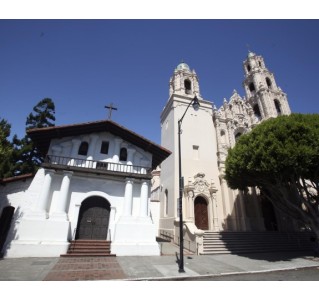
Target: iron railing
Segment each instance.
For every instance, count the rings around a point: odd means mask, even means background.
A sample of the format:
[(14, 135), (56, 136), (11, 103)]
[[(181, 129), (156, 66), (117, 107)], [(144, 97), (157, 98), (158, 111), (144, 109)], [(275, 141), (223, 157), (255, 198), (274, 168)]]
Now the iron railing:
[(140, 166), (125, 164), (109, 162), (83, 159), (67, 157), (57, 156), (51, 155), (47, 155), (45, 158), (44, 163), (55, 165), (60, 165), (64, 166), (91, 169), (114, 172), (130, 173), (139, 174), (150, 174), (152, 168), (143, 167), (145, 166)]

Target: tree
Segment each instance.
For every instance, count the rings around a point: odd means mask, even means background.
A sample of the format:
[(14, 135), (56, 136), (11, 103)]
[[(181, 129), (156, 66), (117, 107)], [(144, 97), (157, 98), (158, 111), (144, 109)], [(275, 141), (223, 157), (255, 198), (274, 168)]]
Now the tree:
[(55, 116), (55, 106), (53, 101), (49, 98), (45, 98), (38, 103), (33, 109), (33, 112), (28, 115), (26, 122), (26, 136), (20, 140), (15, 135), (13, 139), (14, 151), (13, 155), (15, 159), (16, 163), (14, 175), (19, 175), (36, 172), (40, 165), (44, 159), (42, 155), (38, 150), (31, 139), (28, 134), (28, 130), (36, 128), (42, 128), (54, 126)]
[(10, 176), (12, 172), (12, 152), (13, 150), (12, 145), (8, 139), (10, 135), (11, 130), (11, 126), (5, 119), (1, 119), (0, 122), (0, 178), (5, 178)]
[(36, 128), (42, 128), (54, 126), (55, 118), (55, 105), (53, 101), (49, 98), (45, 98), (39, 102), (33, 109), (34, 113), (30, 113), (28, 117), (27, 116), (26, 126), (26, 130), (28, 130)]
[(229, 186), (233, 189), (245, 190), (250, 187), (258, 187), (263, 195), (273, 203), (274, 207), (309, 226), (319, 238), (319, 114), (293, 114), (289, 116), (283, 116), (265, 121), (254, 128), (251, 132), (240, 137), (234, 148), (230, 149), (226, 161), (225, 178)]

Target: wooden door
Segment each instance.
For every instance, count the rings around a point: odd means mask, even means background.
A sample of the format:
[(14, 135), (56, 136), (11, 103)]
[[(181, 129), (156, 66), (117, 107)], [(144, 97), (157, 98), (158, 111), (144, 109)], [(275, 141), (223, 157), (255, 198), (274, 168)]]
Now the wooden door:
[(109, 220), (110, 212), (110, 206), (108, 202), (104, 199), (100, 197), (92, 197), (85, 200), (82, 204), (80, 210), (77, 229), (76, 239), (106, 240), (108, 231)]
[(198, 229), (204, 230), (208, 230), (209, 229), (208, 222), (208, 208), (207, 201), (202, 197), (197, 197), (195, 200), (194, 207), (195, 221), (195, 225), (196, 225)]

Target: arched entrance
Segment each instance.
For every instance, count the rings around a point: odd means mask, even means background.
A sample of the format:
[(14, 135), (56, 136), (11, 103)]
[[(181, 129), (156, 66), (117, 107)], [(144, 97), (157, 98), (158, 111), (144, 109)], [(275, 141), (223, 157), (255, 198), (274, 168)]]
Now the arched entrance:
[(262, 198), (261, 204), (262, 208), (262, 212), (264, 220), (264, 225), (266, 230), (269, 231), (278, 231), (278, 228), (276, 216), (273, 205), (270, 201), (264, 198)]
[(108, 201), (101, 197), (95, 196), (90, 197), (83, 201), (80, 209), (76, 234), (76, 239), (104, 240), (106, 240), (108, 231), (110, 211), (110, 205)]
[(11, 206), (8, 206), (3, 209), (0, 219), (0, 257), (2, 257), (3, 251), (1, 251), (5, 249), (2, 249), (6, 240), (11, 224), (15, 208)]
[(195, 199), (194, 203), (194, 207), (195, 223), (198, 229), (204, 230), (208, 230), (209, 229), (208, 220), (208, 206), (207, 202), (204, 197), (199, 196)]

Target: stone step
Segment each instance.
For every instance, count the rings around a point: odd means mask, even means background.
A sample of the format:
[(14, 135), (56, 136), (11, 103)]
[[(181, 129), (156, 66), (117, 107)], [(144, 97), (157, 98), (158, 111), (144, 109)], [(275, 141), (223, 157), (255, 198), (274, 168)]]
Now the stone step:
[(66, 254), (61, 255), (61, 257), (66, 257), (77, 256), (75, 257), (84, 256), (116, 256), (112, 254), (111, 253), (111, 243), (110, 241), (100, 240), (73, 240), (70, 244), (68, 250)]
[(313, 245), (310, 240), (311, 233), (293, 233), (271, 232), (205, 232), (203, 239), (203, 254), (240, 253), (247, 252), (245, 253), (264, 252), (299, 251), (308, 251), (313, 249)]

